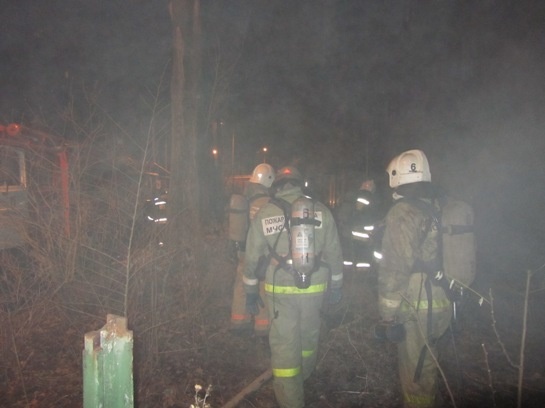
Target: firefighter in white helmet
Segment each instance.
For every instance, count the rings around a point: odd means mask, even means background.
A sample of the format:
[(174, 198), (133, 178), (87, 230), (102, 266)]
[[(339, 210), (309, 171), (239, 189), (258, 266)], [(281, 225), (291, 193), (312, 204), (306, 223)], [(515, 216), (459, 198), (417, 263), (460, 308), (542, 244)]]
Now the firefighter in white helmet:
[[(273, 188), (275, 195), (259, 212), (251, 223), (247, 239), (246, 263), (244, 278), (248, 310), (255, 311), (260, 301), (259, 288), (258, 265), (265, 265), (265, 291), (271, 324), (269, 339), (275, 395), (280, 408), (299, 408), (304, 406), (303, 382), (309, 377), (316, 366), (318, 340), (321, 323), (320, 310), (329, 286), (329, 302), (334, 303), (340, 301), (343, 274), (341, 250), (335, 222), (327, 206), (302, 195), (303, 179), (300, 172), (295, 167), (284, 167), (277, 173)], [(312, 259), (312, 264), (306, 262)]]
[(375, 326), (375, 335), (379, 338), (387, 338), (397, 343), (398, 353), (398, 368), (402, 389), (404, 407), (416, 407), (421, 408), (434, 406), (437, 392), (437, 368), (434, 358), (437, 354), (436, 342), (445, 332), (449, 326), (452, 312), (450, 299), (444, 288), (435, 282), (431, 272), (440, 270), (439, 262), (438, 217), (433, 216), (436, 201), (434, 197), (428, 160), (421, 150), (409, 150), (394, 158), (387, 168), (390, 186), (393, 190), (394, 203), (386, 216), (382, 250), (383, 258), (379, 266), (378, 285), (378, 305), (382, 321)]
[[(262, 307), (253, 317), (246, 309), (246, 296), (243, 285), (243, 275), (245, 260), (245, 244), (248, 224), (255, 216), (259, 209), (270, 200), (270, 188), (275, 178), (275, 173), (273, 167), (265, 162), (256, 166), (245, 188), (243, 197), (233, 195), (231, 201), (229, 223), (230, 234), (239, 238), (231, 238), (236, 244), (238, 261), (231, 308), (231, 333), (239, 335), (249, 335), (253, 332), (258, 336), (268, 336), (269, 323), (267, 307)], [(240, 209), (234, 208), (237, 200), (243, 200), (243, 204)], [(262, 283), (259, 290), (263, 291)]]
[(270, 188), (275, 179), (275, 175), (274, 170), (272, 166), (266, 163), (262, 163), (257, 165), (253, 171), (251, 177), (249, 181), (251, 183), (260, 184), (266, 187), (267, 189)]

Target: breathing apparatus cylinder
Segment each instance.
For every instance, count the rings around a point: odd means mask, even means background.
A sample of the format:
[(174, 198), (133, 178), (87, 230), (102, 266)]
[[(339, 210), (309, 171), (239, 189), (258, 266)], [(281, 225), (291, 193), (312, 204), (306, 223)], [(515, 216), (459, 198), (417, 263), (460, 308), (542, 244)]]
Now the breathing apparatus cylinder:
[(229, 212), (229, 239), (238, 243), (243, 243), (245, 242), (249, 224), (248, 217), (248, 201), (242, 194), (232, 194), (230, 199)]
[(314, 234), (315, 218), (314, 203), (307, 197), (303, 196), (294, 201), (291, 207), (292, 211), (290, 224), (291, 238), (291, 252), (295, 278), (297, 287), (304, 290), (310, 286), (310, 275), (314, 268), (315, 260), (315, 238)]

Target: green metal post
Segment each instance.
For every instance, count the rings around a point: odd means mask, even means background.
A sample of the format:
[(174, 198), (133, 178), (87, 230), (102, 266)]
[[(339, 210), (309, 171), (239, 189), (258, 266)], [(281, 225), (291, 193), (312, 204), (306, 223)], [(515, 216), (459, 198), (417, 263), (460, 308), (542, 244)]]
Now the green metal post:
[(132, 367), (133, 355), (133, 338), (132, 331), (127, 330), (127, 319), (119, 316), (108, 314), (106, 323), (101, 330), (86, 333), (84, 339), (83, 364), (83, 381), (84, 385), (83, 396), (84, 408), (132, 408), (134, 404)]

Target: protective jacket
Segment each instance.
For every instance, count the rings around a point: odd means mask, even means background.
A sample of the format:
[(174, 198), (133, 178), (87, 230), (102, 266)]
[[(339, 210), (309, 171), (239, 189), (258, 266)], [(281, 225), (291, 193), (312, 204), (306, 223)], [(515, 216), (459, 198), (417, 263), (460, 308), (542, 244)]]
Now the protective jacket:
[[(278, 402), (282, 408), (299, 408), (304, 406), (303, 382), (314, 369), (316, 362), (316, 353), (321, 322), (320, 311), (328, 285), (338, 290), (342, 285), (343, 271), (341, 250), (336, 225), (329, 209), (320, 202), (315, 202), (315, 218), (320, 221), (320, 226), (314, 227), (315, 250), (320, 260), (320, 267), (312, 273), (309, 288), (299, 289), (296, 285), (293, 275), (280, 266), (273, 257), (266, 272), (265, 289), (271, 324), (269, 336), (275, 393)], [(284, 211), (271, 201), (259, 210), (249, 229), (246, 250), (246, 262), (244, 274), (244, 281), (246, 293), (257, 293), (259, 281), (255, 274), (260, 256), (269, 254), (269, 248), (276, 246), (276, 252), (283, 257), (289, 254), (289, 240), (285, 225)], [(299, 187), (287, 186), (275, 196), (292, 203), (303, 194)]]
[[(246, 310), (246, 297), (243, 282), (243, 276), (245, 265), (245, 250), (238, 250), (238, 262), (233, 292), (233, 296), (231, 308), (231, 328), (235, 330), (250, 329), (250, 325), (252, 321), (252, 316)], [(249, 221), (253, 219), (261, 207), (265, 205), (270, 199), (268, 188), (258, 183), (249, 182), (246, 186), (244, 193), (249, 205)], [(267, 307), (265, 307), (255, 316), (253, 322), (255, 334), (262, 336), (268, 335), (269, 325), (269, 321)], [(261, 292), (264, 297), (263, 287), (262, 283), (258, 288)]]
[[(284, 228), (284, 214), (282, 209), (273, 203), (269, 202), (261, 209), (251, 223), (246, 248), (246, 263), (244, 277), (245, 288), (248, 293), (257, 293), (257, 285), (258, 279), (254, 274), (261, 255), (267, 255), (270, 247), (274, 246), (278, 234), (283, 233), (276, 246), (276, 251), (281, 257), (289, 254), (289, 243), (287, 232)], [(321, 261), (325, 264), (312, 274), (312, 287), (301, 291), (307, 293), (324, 292), (327, 286), (329, 278), (329, 269), (331, 273), (331, 288), (338, 288), (342, 287), (342, 255), (336, 225), (330, 210), (322, 203), (316, 201), (315, 206), (316, 218), (322, 222), (320, 226), (315, 227), (315, 252), (321, 254)], [(277, 264), (273, 259), (267, 270), (266, 277), (266, 290), (270, 293), (297, 293), (291, 274), (282, 269), (275, 272)], [(299, 186), (278, 192), (275, 196), (290, 203), (303, 195)]]
[[(404, 407), (431, 407), (434, 403), (436, 389), (437, 369), (431, 353), (436, 353), (436, 341), (448, 328), (451, 316), (451, 303), (443, 288), (433, 283), (425, 265), (433, 265), (438, 256), (438, 236), (437, 221), (420, 205), (414, 202), (403, 200), (392, 206), (386, 217), (386, 225), (382, 245), (383, 258), (379, 267), (379, 311), (382, 319), (388, 321), (395, 319), (404, 324), (406, 333), (405, 340), (398, 344), (398, 353), (399, 373), (403, 391)], [(432, 203), (422, 199), (426, 206)], [(432, 352), (426, 346), (427, 342)]]

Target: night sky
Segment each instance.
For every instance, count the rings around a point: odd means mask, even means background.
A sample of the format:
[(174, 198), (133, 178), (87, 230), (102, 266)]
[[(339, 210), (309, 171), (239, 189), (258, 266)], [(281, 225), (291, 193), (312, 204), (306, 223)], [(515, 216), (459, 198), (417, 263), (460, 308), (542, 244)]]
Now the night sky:
[[(283, 164), (294, 151), (301, 155), (306, 172), (382, 171), (394, 155), (409, 148), (422, 148), (429, 156), (433, 178), (453, 193), (472, 202), (482, 223), (481, 250), (492, 256), (523, 259), (527, 268), (542, 261), (541, 248), (545, 235), (545, 217), (541, 216), (545, 201), (545, 120), (545, 1), (484, 0), (478, 1), (364, 0), (265, 1), (258, 0), (203, 1), (204, 57), (202, 96), (207, 105), (206, 119), (223, 121), (222, 134), (202, 136), (205, 143), (228, 145), (234, 136), (244, 171), (256, 165), (258, 148), (267, 144), (273, 164)], [(51, 129), (62, 130), (68, 110), (84, 117), (91, 103), (125, 132), (138, 138), (149, 122), (157, 94), (162, 105), (168, 105), (171, 29), (166, 1), (132, 0), (48, 0), (6, 0), (1, 8), (2, 34), (0, 38), (0, 121), (46, 124)], [(510, 248), (509, 256), (497, 248)]]

